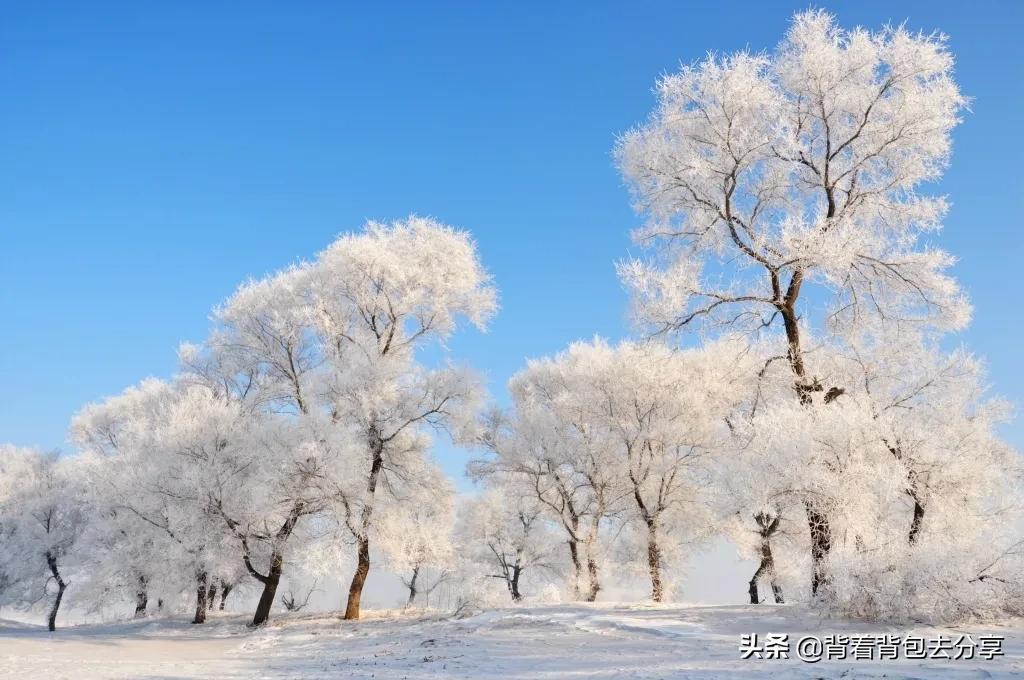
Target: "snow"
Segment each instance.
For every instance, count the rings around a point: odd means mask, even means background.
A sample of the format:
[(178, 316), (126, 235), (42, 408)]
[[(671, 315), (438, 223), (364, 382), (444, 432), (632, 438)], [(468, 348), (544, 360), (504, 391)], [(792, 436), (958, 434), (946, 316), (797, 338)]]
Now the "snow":
[[(646, 678), (751, 678), (757, 676), (788, 678), (1012, 678), (1024, 674), (1024, 620), (997, 626), (970, 626), (953, 629), (922, 627), (905, 628), (822, 617), (801, 606), (655, 606), (602, 604), (533, 606), (489, 611), (462, 619), (372, 611), (360, 622), (346, 622), (320, 614), (279, 616), (260, 631), (247, 629), (242, 616), (217, 616), (201, 627), (176, 619), (69, 627), (49, 635), (42, 628), (0, 621), (0, 678), (40, 677), (91, 680), (102, 678), (371, 678), (378, 680), (442, 678)], [(738, 651), (741, 633), (801, 635), (839, 633), (913, 633), (927, 637), (941, 634), (1005, 634), (1005, 657), (989, 660), (805, 663), (797, 660), (742, 660)]]

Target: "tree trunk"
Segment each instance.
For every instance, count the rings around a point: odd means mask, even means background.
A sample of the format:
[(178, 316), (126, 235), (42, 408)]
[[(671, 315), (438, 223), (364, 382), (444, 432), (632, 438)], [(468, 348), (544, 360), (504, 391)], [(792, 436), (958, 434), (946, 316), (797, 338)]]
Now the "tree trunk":
[(765, 569), (763, 558), (754, 574), (750, 580), (748, 586), (748, 593), (750, 601), (750, 604), (756, 605), (761, 603), (759, 598), (758, 585), (758, 581)]
[[(779, 308), (784, 324), (788, 346), (788, 359), (795, 378), (795, 389), (801, 404), (809, 407), (813, 404), (812, 393), (822, 388), (817, 382), (808, 380), (803, 362), (798, 318), (795, 307), (802, 284), (803, 272), (798, 269), (792, 276), (786, 292), (784, 303)], [(829, 582), (826, 563), (831, 547), (831, 532), (828, 518), (823, 509), (815, 502), (808, 500), (805, 505), (811, 538), (812, 570), (812, 596), (816, 596), (822, 586)], [(829, 192), (829, 218), (833, 217), (834, 205)]]
[(914, 545), (917, 543), (922, 526), (925, 513), (925, 509), (915, 497), (914, 502), (913, 517), (908, 536), (909, 545)]
[(346, 620), (358, 620), (360, 615), (361, 594), (370, 569), (370, 553), (368, 537), (364, 535), (358, 538), (358, 557), (357, 567), (351, 583), (344, 618)]
[(784, 603), (782, 591), (776, 580), (773, 555), (771, 549), (769, 536), (762, 534), (761, 555), (761, 560), (759, 565), (749, 583), (748, 592), (751, 604), (760, 604), (758, 589), (758, 580), (766, 575), (769, 577), (774, 599), (777, 604)]
[(197, 571), (196, 576), (197, 589), (196, 590), (196, 608), (194, 618), (192, 624), (201, 624), (205, 622), (207, 609), (206, 600), (208, 591), (207, 586), (208, 574), (204, 571)]
[(648, 563), (652, 589), (652, 600), (657, 603), (662, 603), (664, 596), (661, 569), (661, 552), (658, 544), (657, 531), (657, 524), (653, 520), (648, 522)]
[[(918, 477), (916, 471), (908, 465), (907, 478), (907, 487), (904, 491), (914, 503), (912, 520), (908, 535), (908, 542), (911, 546), (916, 544), (923, 521), (925, 510), (917, 493), (918, 485)], [(896, 460), (906, 465), (899, 440), (893, 443), (882, 439)]]
[(252, 621), (251, 626), (255, 627), (263, 625), (268, 619), (273, 605), (283, 569), (283, 555), (276, 551), (271, 554), (271, 564), (267, 576), (260, 580), (264, 587)]
[(360, 615), (361, 594), (370, 569), (370, 552), (368, 535), (377, 483), (383, 464), (384, 443), (376, 429), (371, 428), (369, 435), (371, 449), (373, 453), (370, 472), (367, 484), (367, 500), (362, 510), (360, 521), (360, 534), (357, 538), (358, 550), (357, 567), (350, 585), (344, 620), (357, 620)]
[(599, 579), (598, 566), (593, 557), (588, 556), (587, 563), (589, 582), (589, 588), (586, 596), (585, 601), (590, 602), (595, 602), (599, 591), (601, 590)]
[(831, 533), (829, 524), (826, 516), (816, 504), (810, 501), (805, 501), (805, 505), (811, 541), (812, 569), (812, 597), (818, 596), (820, 590), (830, 582), (826, 561), (831, 548)]
[(517, 562), (512, 571), (512, 577), (509, 583), (510, 592), (513, 602), (521, 602), (522, 596), (519, 587), (520, 576), (521, 576), (523, 570), (520, 564)]
[(580, 559), (577, 539), (570, 537), (567, 542), (569, 549), (570, 557), (573, 568), (573, 581), (572, 585), (573, 599), (577, 600), (581, 598), (582, 567)]
[(56, 619), (67, 585), (60, 575), (56, 557), (50, 552), (46, 553), (47, 564), (52, 576), (58, 587), (56, 596), (48, 617), (48, 630), (51, 632), (55, 631)]
[(595, 490), (595, 505), (592, 512), (588, 534), (585, 541), (589, 587), (585, 600), (589, 602), (595, 602), (598, 594), (601, 589), (598, 564), (594, 554), (596, 544), (599, 539), (601, 520), (605, 513), (605, 504), (603, 486), (596, 484), (592, 478), (587, 478)]
[[(242, 543), (243, 551), (243, 563), (251, 576), (263, 584), (264, 588), (257, 606), (251, 626), (260, 626), (268, 620), (283, 569), (283, 546), (287, 541), (306, 508), (304, 501), (299, 500), (294, 503), (286, 519), (273, 538), (269, 569), (266, 575), (259, 573), (252, 563), (247, 536), (236, 533)], [(223, 603), (231, 587), (224, 582), (223, 586), (225, 591), (220, 604), (223, 610)], [(233, 529), (238, 525), (225, 518), (229, 527)]]
[(228, 583), (222, 583), (220, 594), (219, 610), (224, 612), (226, 599), (234, 586)]
[(213, 579), (210, 583), (207, 596), (207, 600), (208, 610), (211, 611), (214, 609), (217, 592), (218, 589), (217, 584), (217, 580)]
[(134, 618), (138, 619), (146, 617), (146, 611), (148, 602), (147, 583), (145, 576), (139, 576), (136, 597), (136, 605), (134, 614)]
[(420, 568), (417, 564), (414, 568), (408, 584), (409, 594), (405, 607), (410, 608), (414, 605), (417, 594), (417, 584)]
[(760, 604), (757, 581), (766, 574), (769, 578), (776, 604), (784, 603), (781, 586), (777, 583), (773, 556), (770, 542), (772, 537), (777, 530), (781, 519), (781, 514), (758, 512), (754, 518), (759, 527), (759, 534), (761, 538), (761, 561), (758, 568), (749, 583), (748, 592), (752, 604)]

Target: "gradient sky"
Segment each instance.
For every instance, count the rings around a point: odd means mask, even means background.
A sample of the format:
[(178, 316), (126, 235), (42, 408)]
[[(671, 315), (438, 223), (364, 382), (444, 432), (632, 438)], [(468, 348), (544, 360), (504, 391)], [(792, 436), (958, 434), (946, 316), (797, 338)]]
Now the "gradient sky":
[[(655, 77), (711, 50), (770, 49), (781, 37), (791, 13), (807, 3), (506, 3), (414, 3), (383, 6), (379, 3), (149, 2), (11, 3), (0, 17), (0, 442), (64, 448), (67, 421), (79, 406), (152, 375), (171, 375), (178, 341), (203, 339), (210, 309), (248, 276), (259, 276), (322, 249), (339, 232), (358, 228), (367, 219), (395, 219), (416, 211), (472, 231), (501, 291), (502, 310), (487, 334), (465, 332), (450, 343), (454, 355), (486, 372), (496, 396), (527, 357), (557, 352), (574, 339), (627, 334), (626, 302), (612, 265), (630, 249), (629, 230), (639, 223), (609, 155), (616, 136), (648, 115)], [(845, 26), (898, 22), (950, 34), (962, 90), (975, 100), (956, 136), (953, 165), (940, 187), (954, 203), (945, 231), (933, 241), (962, 258), (955, 270), (977, 306), (973, 326), (953, 340), (988, 358), (994, 391), (1024, 403), (1020, 341), (1021, 213), (1022, 3), (932, 2), (826, 2)], [(466, 455), (443, 446), (445, 469), (460, 475)], [(1024, 448), (1024, 423), (1008, 426), (1007, 439)]]

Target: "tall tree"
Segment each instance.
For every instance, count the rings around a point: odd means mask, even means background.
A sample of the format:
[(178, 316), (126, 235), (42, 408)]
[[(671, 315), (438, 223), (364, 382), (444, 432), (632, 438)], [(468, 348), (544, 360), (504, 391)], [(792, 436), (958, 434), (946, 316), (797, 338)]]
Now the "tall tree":
[(284, 571), (289, 546), (296, 542), (302, 519), (320, 512), (325, 504), (319, 483), (328, 476), (329, 463), (337, 458), (336, 442), (324, 434), (324, 422), (316, 400), (315, 369), (322, 363), (322, 354), (311, 331), (307, 301), (307, 273), (304, 267), (293, 267), (268, 277), (243, 284), (213, 315), (217, 325), (204, 346), (183, 345), (179, 352), (186, 371), (182, 379), (202, 386), (246, 416), (251, 424), (244, 466), (240, 467), (246, 488), (240, 495), (236, 486), (220, 484), (209, 493), (209, 507), (239, 543), (246, 572), (263, 587), (251, 624), (259, 627), (268, 620)]
[(351, 534), (357, 547), (357, 564), (349, 590), (344, 618), (359, 619), (362, 590), (370, 570), (370, 542), (376, 502), (391, 480), (421, 467), (427, 442), (425, 426), (456, 431), (471, 423), (480, 390), (477, 378), (464, 369), (448, 366), (431, 369), (418, 362), (417, 350), (446, 339), (455, 329), (458, 316), (482, 329), (496, 307), (496, 294), (468, 234), (425, 218), (413, 217), (392, 224), (369, 223), (362, 233), (343, 235), (307, 267), (309, 308), (313, 329), (323, 353), (322, 377), (319, 385), (330, 419), (346, 431), (357, 433), (354, 468), (344, 467), (330, 490), (342, 524)]
[[(616, 151), (620, 165), (649, 221), (635, 237), (654, 252), (650, 259), (623, 262), (619, 273), (636, 293), (638, 315), (653, 333), (675, 333), (695, 326), (762, 331), (782, 325), (781, 353), (789, 367), (794, 398), (804, 407), (815, 407), (849, 386), (828, 383), (806, 352), (810, 322), (835, 332), (855, 331), (876, 318), (938, 328), (962, 328), (970, 312), (955, 282), (944, 272), (953, 259), (941, 251), (918, 246), (919, 235), (937, 230), (947, 207), (943, 199), (919, 194), (921, 184), (938, 180), (949, 159), (950, 134), (966, 101), (952, 78), (953, 60), (941, 35), (910, 34), (904, 27), (845, 31), (824, 11), (797, 13), (784, 40), (770, 56), (742, 52), (724, 57), (712, 56), (658, 81), (658, 105), (649, 122), (623, 136)], [(827, 559), (833, 539), (828, 508), (810, 489), (803, 498), (811, 542), (813, 592), (827, 582)], [(811, 284), (829, 299), (823, 319), (809, 319), (802, 303)], [(827, 465), (827, 457), (808, 452), (808, 467)]]

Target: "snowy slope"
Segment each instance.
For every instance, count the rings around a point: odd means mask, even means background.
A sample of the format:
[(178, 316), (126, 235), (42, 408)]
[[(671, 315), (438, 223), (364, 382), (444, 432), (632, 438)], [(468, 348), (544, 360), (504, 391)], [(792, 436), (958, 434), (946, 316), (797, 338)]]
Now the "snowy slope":
[(739, 643), (742, 633), (826, 634), (831, 633), (907, 633), (907, 629), (820, 618), (800, 607), (698, 606), (560, 605), (497, 610), (457, 620), (372, 613), (360, 623), (350, 623), (319, 615), (282, 617), (264, 630), (248, 631), (239, 617), (218, 618), (204, 626), (192, 626), (178, 619), (70, 628), (51, 635), (35, 627), (0, 625), (0, 677), (99, 678), (371, 678), (378, 680), (433, 678), (747, 678), (759, 676), (791, 678), (1009, 678), (1024, 675), (1024, 621), (997, 627), (972, 627), (962, 630), (918, 628), (912, 632), (926, 636), (961, 633), (1006, 635), (1005, 657), (993, 660), (805, 663), (798, 660), (740, 660)]

